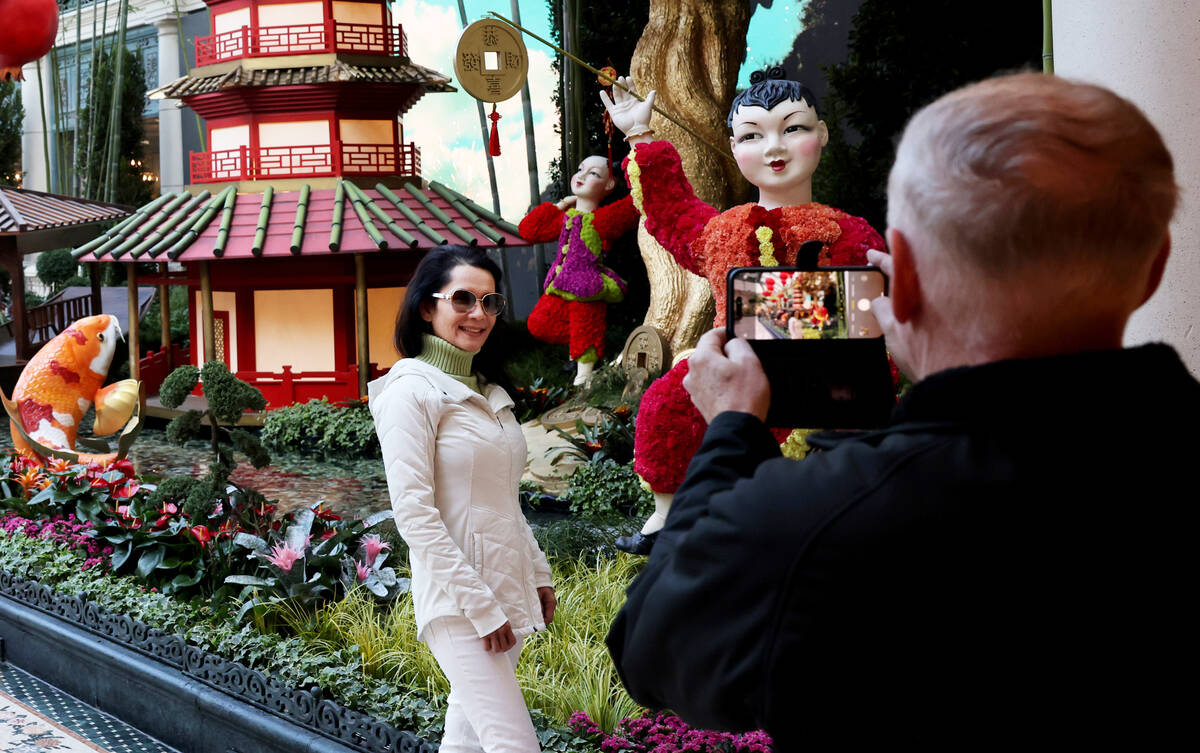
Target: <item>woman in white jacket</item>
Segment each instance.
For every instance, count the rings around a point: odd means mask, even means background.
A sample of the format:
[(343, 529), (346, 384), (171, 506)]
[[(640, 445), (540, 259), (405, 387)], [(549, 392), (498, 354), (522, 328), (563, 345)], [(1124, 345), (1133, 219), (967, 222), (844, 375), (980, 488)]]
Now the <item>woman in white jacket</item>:
[(532, 753), (541, 750), (514, 674), (523, 639), (552, 621), (556, 604), (549, 566), (520, 510), (517, 487), (526, 462), (526, 443), (512, 411), (513, 402), (489, 369), (487, 341), (506, 302), (496, 291), (502, 273), (481, 250), (446, 246), (431, 251), (418, 265), (398, 317), (394, 341), (403, 358), (369, 387), (369, 404), (380, 440), (391, 501), (399, 532), (409, 546), (413, 596), (418, 634), (430, 647), (451, 685), (441, 751), (516, 751)]

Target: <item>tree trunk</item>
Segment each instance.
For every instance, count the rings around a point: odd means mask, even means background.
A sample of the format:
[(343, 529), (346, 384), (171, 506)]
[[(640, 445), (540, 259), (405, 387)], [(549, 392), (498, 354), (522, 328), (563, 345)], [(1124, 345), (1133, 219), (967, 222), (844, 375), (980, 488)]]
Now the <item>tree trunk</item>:
[[(637, 45), (631, 63), (631, 74), (640, 93), (657, 90), (656, 104), (716, 145), (728, 144), (728, 132), (725, 124), (733, 94), (750, 18), (750, 4), (742, 0), (651, 0), (648, 23)], [(683, 270), (642, 228), (638, 234), (651, 285), (651, 302), (645, 323), (659, 328), (667, 338), (674, 354), (690, 347), (712, 325), (713, 305), (711, 288), (706, 280)], [(721, 210), (749, 200), (753, 190), (732, 161), (720, 157), (675, 124), (662, 117), (654, 117), (655, 138), (672, 141), (681, 155), (684, 171), (698, 197)]]

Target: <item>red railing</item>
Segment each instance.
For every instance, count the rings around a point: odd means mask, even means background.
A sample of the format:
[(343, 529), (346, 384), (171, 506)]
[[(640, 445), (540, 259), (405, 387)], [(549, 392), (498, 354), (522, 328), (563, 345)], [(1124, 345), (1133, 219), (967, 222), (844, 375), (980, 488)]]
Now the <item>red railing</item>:
[[(281, 372), (261, 372), (237, 371), (237, 377), (261, 390), (267, 401), (269, 410), (324, 397), (332, 401), (359, 399), (358, 370), (357, 364), (352, 364), (344, 371), (318, 372), (293, 372), (291, 365), (284, 365)], [(370, 379), (378, 378), (385, 372), (372, 362), (370, 366)]]
[(139, 376), (145, 388), (145, 394), (150, 395), (157, 393), (162, 383), (174, 368), (189, 363), (190, 359), (189, 350), (173, 343), (170, 348), (164, 347), (157, 351), (148, 351), (145, 357), (139, 360)]
[(190, 153), (191, 182), (198, 183), (294, 177), (316, 177), (338, 175), (376, 175), (395, 174), (409, 176), (420, 176), (420, 150), (414, 143), (402, 144), (398, 147), (388, 144), (352, 144), (336, 142), (337, 149), (327, 144), (260, 148), (256, 150), (244, 146), (236, 149)]
[(248, 26), (195, 39), (197, 67), (237, 58), (337, 52), (407, 57), (407, 38), (401, 25), (390, 26), (344, 23), (328, 19), (324, 23), (252, 28)]

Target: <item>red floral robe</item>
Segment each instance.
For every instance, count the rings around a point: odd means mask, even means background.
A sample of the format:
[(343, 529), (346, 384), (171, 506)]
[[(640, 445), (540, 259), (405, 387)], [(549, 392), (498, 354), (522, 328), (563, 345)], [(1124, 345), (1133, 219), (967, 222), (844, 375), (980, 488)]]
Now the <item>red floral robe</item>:
[[(684, 174), (678, 153), (668, 141), (639, 144), (624, 163), (634, 201), (645, 218), (646, 229), (686, 269), (709, 280), (716, 304), (715, 327), (724, 325), (726, 313), (726, 275), (731, 268), (747, 266), (794, 266), (799, 248), (808, 241), (822, 241), (818, 264), (843, 266), (865, 265), (867, 249), (885, 249), (883, 238), (863, 219), (817, 203), (768, 210), (756, 204), (741, 205), (721, 213), (696, 197)], [(688, 464), (699, 446), (706, 426), (681, 384), (688, 364), (685, 360), (649, 387), (641, 402), (635, 430), (635, 469), (655, 492), (673, 493), (682, 480)], [(776, 437), (782, 441), (791, 430), (776, 430)]]

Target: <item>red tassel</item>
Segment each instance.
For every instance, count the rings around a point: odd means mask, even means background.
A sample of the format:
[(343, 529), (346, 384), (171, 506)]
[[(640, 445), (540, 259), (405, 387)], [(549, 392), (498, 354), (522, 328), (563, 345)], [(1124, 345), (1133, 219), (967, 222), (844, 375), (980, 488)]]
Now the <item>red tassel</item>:
[(496, 106), (494, 103), (492, 112), (489, 116), (492, 122), (489, 141), (489, 147), (488, 152), (490, 156), (500, 156), (501, 152), (497, 126), (497, 122), (501, 117), (496, 110)]

